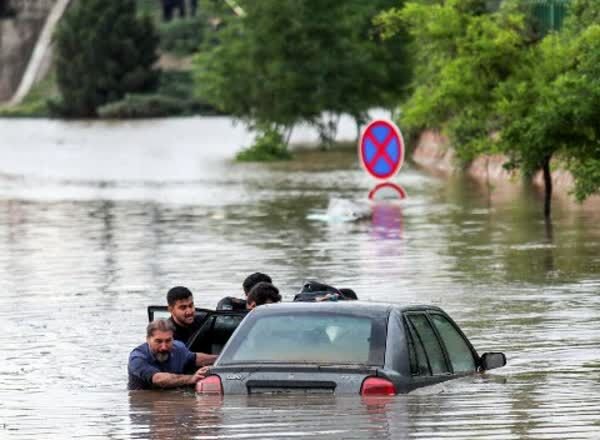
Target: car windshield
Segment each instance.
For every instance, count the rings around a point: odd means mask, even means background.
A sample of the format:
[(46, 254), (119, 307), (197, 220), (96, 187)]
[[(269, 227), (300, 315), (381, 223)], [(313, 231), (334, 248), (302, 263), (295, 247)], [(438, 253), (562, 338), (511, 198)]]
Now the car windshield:
[(385, 346), (385, 324), (370, 317), (317, 313), (262, 316), (258, 319), (252, 320), (242, 333), (238, 333), (219, 361), (220, 365), (226, 364), (265, 363), (302, 363), (382, 365)]

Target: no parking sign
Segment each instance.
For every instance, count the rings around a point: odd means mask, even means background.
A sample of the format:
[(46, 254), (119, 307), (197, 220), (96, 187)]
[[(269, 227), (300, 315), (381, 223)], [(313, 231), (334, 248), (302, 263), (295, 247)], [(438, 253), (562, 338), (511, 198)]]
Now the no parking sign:
[(372, 176), (378, 179), (388, 179), (394, 176), (400, 169), (404, 161), (405, 148), (403, 139), (400, 131), (395, 124), (389, 121), (380, 119), (372, 121), (363, 131), (359, 142), (359, 155), (360, 161), (364, 169)]

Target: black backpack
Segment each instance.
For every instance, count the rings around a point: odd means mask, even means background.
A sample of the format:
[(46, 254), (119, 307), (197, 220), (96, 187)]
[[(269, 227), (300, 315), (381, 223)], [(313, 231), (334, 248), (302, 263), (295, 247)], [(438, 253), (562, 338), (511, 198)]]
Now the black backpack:
[(315, 302), (316, 298), (324, 296), (328, 294), (335, 294), (334, 299), (344, 300), (346, 299), (343, 294), (340, 290), (332, 286), (312, 280), (309, 280), (304, 283), (299, 293), (295, 295), (294, 300), (296, 302)]

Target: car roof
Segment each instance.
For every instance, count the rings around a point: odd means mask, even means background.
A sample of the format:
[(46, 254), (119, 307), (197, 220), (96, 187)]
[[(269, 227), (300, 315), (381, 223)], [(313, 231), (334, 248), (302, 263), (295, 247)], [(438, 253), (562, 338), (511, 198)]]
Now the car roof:
[(434, 310), (444, 312), (439, 307), (428, 305), (405, 305), (364, 301), (323, 301), (321, 302), (285, 302), (273, 304), (268, 304), (255, 308), (252, 314), (259, 315), (269, 315), (286, 314), (292, 312), (298, 312), (302, 313), (306, 312), (337, 313), (349, 314), (363, 316), (387, 316), (394, 308), (400, 312)]

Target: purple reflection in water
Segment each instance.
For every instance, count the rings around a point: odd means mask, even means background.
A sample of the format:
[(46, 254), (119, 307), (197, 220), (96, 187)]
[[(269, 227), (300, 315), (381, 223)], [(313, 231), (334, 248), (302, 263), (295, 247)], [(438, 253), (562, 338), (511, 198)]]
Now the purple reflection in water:
[(401, 239), (403, 230), (402, 211), (402, 207), (396, 202), (377, 202), (373, 204), (372, 217), (372, 223), (373, 227), (371, 233), (374, 238), (379, 239)]

